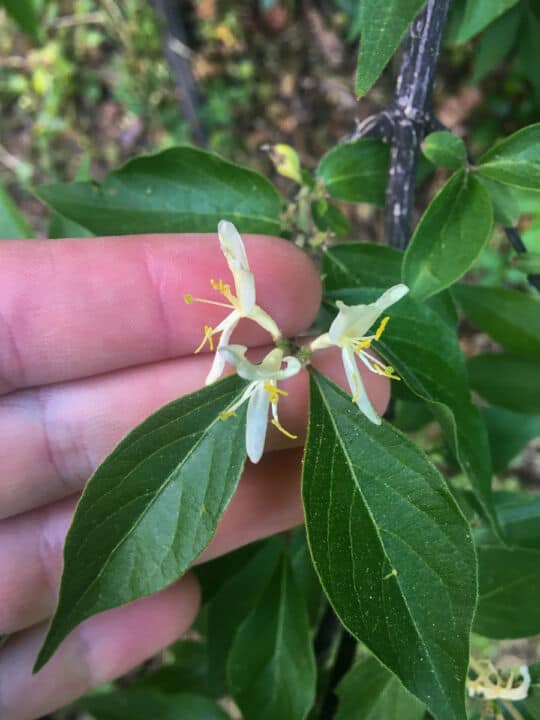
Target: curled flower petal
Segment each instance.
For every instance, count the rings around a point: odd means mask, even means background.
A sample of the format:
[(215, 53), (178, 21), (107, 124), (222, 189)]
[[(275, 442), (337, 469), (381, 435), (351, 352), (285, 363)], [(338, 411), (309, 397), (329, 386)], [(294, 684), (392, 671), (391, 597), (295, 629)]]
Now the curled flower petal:
[[(226, 420), (243, 402), (248, 401), (246, 432), (246, 451), (251, 461), (257, 463), (263, 454), (268, 422), (268, 412), (271, 404), (273, 417), (272, 424), (285, 435), (291, 439), (296, 437), (283, 428), (279, 422), (277, 411), (277, 406), (281, 396), (287, 396), (287, 392), (277, 387), (277, 381), (295, 375), (301, 368), (301, 364), (297, 359), (291, 356), (283, 357), (283, 351), (277, 348), (268, 353), (259, 365), (251, 363), (245, 356), (247, 349), (244, 345), (229, 345), (221, 348), (218, 353), (224, 360), (235, 366), (240, 377), (251, 381), (239, 399), (221, 415), (222, 419)], [(282, 368), (283, 361), (287, 367)]]
[(388, 317), (383, 318), (375, 332), (370, 335), (365, 334), (388, 307), (397, 302), (409, 292), (409, 288), (403, 284), (398, 284), (387, 290), (374, 303), (349, 306), (338, 300), (336, 304), (339, 311), (328, 332), (321, 335), (311, 343), (311, 350), (315, 351), (333, 346), (341, 348), (344, 367), (351, 391), (353, 400), (370, 421), (376, 424), (381, 424), (381, 420), (374, 409), (363, 387), (360, 373), (356, 363), (355, 354), (371, 372), (390, 378), (400, 380), (393, 369), (368, 352), (373, 341), (379, 340), (389, 321)]
[(246, 437), (246, 449), (248, 456), (253, 463), (258, 463), (263, 454), (268, 422), (268, 414), (270, 402), (269, 396), (264, 388), (259, 383), (249, 400), (247, 414)]

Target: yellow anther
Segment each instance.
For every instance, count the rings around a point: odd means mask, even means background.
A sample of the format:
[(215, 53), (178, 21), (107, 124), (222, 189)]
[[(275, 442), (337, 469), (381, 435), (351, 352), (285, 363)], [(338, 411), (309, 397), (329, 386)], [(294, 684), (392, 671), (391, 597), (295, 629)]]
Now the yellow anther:
[(224, 421), (235, 415), (236, 413), (232, 411), (223, 411), (219, 413), (219, 419), (223, 420)]
[(279, 421), (274, 418), (271, 422), (279, 431), (287, 437), (291, 439), (296, 439), (299, 437), (298, 436), (291, 433), (284, 429), (282, 425), (279, 422)]
[(212, 279), (210, 281), (212, 288), (220, 293), (234, 306), (235, 306), (237, 302), (237, 298), (232, 294), (230, 285), (224, 282), (220, 279), (216, 281)]
[(395, 373), (395, 369), (391, 366), (386, 366), (384, 369), (384, 376), (394, 380), (401, 380), (401, 378)]
[(195, 354), (199, 353), (203, 348), (208, 341), (211, 351), (214, 351), (214, 345), (212, 336), (213, 330), (212, 326), (205, 325), (204, 330), (204, 336), (202, 341), (198, 347), (194, 351)]
[(383, 333), (390, 319), (388, 315), (380, 322), (379, 326), (376, 331), (375, 336), (375, 340), (379, 340)]
[(370, 339), (362, 339), (355, 347), (354, 351), (357, 355), (361, 350), (365, 349), (369, 349), (371, 346), (372, 340)]
[(280, 396), (288, 396), (288, 392), (281, 389), (269, 383), (264, 383), (263, 387), (265, 391), (270, 395), (269, 399), (271, 403), (278, 403)]
[(190, 294), (185, 294), (184, 296), (184, 300), (186, 304), (192, 304), (194, 300), (193, 296)]
[(398, 575), (398, 573), (397, 569), (393, 568), (390, 573), (383, 577), (383, 580), (387, 580)]

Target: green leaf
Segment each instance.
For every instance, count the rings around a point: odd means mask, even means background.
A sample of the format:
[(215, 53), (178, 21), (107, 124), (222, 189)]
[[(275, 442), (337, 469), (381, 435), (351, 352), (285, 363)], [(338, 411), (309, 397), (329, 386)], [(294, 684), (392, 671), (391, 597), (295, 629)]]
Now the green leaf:
[[(340, 290), (344, 288), (378, 287), (385, 288), (401, 282), (401, 267), (403, 259), (403, 251), (383, 245), (367, 243), (345, 243), (328, 247), (325, 252), (322, 263), (322, 271), (324, 286), (327, 291)], [(443, 292), (429, 299), (428, 304), (453, 328), (457, 327), (458, 317), (456, 308), (450, 293)]]
[[(491, 464), (487, 432), (477, 407), (471, 404), (465, 364), (456, 333), (433, 310), (409, 297), (404, 297), (400, 303), (388, 309), (390, 321), (382, 337), (376, 344), (377, 351), (394, 367), (404, 383), (414, 394), (427, 402), (431, 411), (440, 424), (447, 440), (459, 462), (462, 469), (469, 479), (475, 494), (490, 522), (497, 529), (497, 521), (493, 503), (491, 485)], [(380, 290), (367, 290), (343, 291), (331, 295), (350, 305), (373, 301), (381, 294)]]
[(339, 698), (338, 710), (334, 720), (423, 720), (425, 713), (425, 706), (405, 689), (395, 675), (388, 670), (374, 657), (370, 657), (355, 664), (339, 684), (336, 691)]
[(166, 695), (147, 689), (130, 688), (107, 693), (101, 693), (86, 697), (77, 703), (78, 707), (94, 716), (98, 720), (230, 720), (230, 716), (213, 701), (200, 695), (188, 693), (181, 693), (174, 695)]
[(540, 189), (540, 123), (524, 128), (496, 144), (481, 157), (478, 166), (478, 172), (497, 181), (519, 187), (533, 189)]
[(528, 696), (525, 700), (516, 705), (523, 716), (523, 720), (540, 720), (540, 662), (536, 662), (529, 666), (529, 670), (531, 678), (531, 685)]
[(466, 720), (464, 692), (469, 652), (469, 635), (476, 599), (476, 560), (469, 528), (446, 483), (424, 454), (407, 438), (386, 422), (379, 427), (369, 422), (353, 405), (349, 397), (322, 375), (314, 372), (311, 380), (309, 429), (304, 461), (303, 492), (307, 532), (314, 563), (328, 597), (345, 627), (365, 644), (439, 720)]
[(512, 225), (517, 222), (521, 214), (519, 203), (514, 189), (510, 186), (502, 184), (485, 177), (478, 175), (478, 179), (482, 184), (489, 194), (493, 205), (494, 222), (504, 225)]
[(523, 357), (540, 358), (540, 300), (523, 292), (497, 287), (457, 285), (451, 291), (461, 306), (469, 320), (507, 350)]
[(224, 695), (227, 689), (226, 675), (226, 665), (233, 639), (240, 625), (258, 602), (267, 588), (274, 570), (277, 566), (283, 547), (283, 539), (275, 538), (261, 545), (254, 554), (225, 581), (208, 604), (207, 637), (210, 684)]
[(505, 353), (486, 353), (468, 359), (467, 363), (470, 385), (486, 400), (491, 404), (518, 412), (531, 414), (540, 413), (540, 359), (536, 360), (509, 355)]
[(92, 237), (93, 233), (78, 223), (62, 216), (62, 215), (53, 211), (48, 229), (47, 236), (50, 238), (81, 238)]
[(482, 414), (487, 428), (494, 472), (499, 472), (505, 469), (524, 447), (528, 443), (540, 434), (540, 415), (524, 415), (496, 407), (482, 408)]
[(234, 375), (169, 404), (148, 418), (125, 438), (99, 467), (89, 481), (78, 505), (66, 542), (64, 553), (64, 570), (57, 609), (35, 665), (35, 672), (41, 668), (72, 629), (88, 617), (163, 589), (181, 576), (212, 539), (218, 523), (238, 484), (245, 458), (245, 403), (234, 416), (223, 422), (218, 416), (242, 393), (246, 383)]
[[(540, 551), (540, 493), (522, 493), (498, 492), (495, 496), (501, 522), (504, 527), (510, 545)], [(489, 544), (486, 539), (493, 543), (488, 530), (485, 529), (476, 533), (481, 540), (480, 544)]]
[(494, 639), (509, 639), (526, 637), (540, 633), (540, 606), (536, 590), (540, 584), (540, 551), (522, 548), (507, 548), (494, 544), (480, 544), (477, 549), (479, 568), (479, 601), (474, 626), (475, 632)]
[(515, 43), (518, 35), (518, 30), (523, 14), (523, 5), (519, 3), (510, 10), (500, 16), (487, 27), (481, 36), (475, 51), (471, 81), (475, 84), (480, 82), (487, 74), (498, 67), (511, 50)]
[(0, 239), (20, 239), (33, 237), (33, 233), (29, 225), (21, 214), (4, 188), (0, 185)]
[(464, 16), (456, 38), (457, 43), (461, 44), (466, 42), (486, 27), (498, 17), (517, 4), (518, 0), (467, 0)]
[(329, 203), (324, 199), (318, 199), (311, 204), (311, 209), (313, 220), (318, 228), (323, 231), (327, 231), (333, 233), (338, 237), (343, 237), (351, 233), (351, 227), (347, 218), (338, 207)]
[(411, 289), (412, 295), (419, 299), (425, 299), (449, 286), (461, 277), (470, 267), (479, 255), (489, 239), (493, 221), (492, 205), (488, 193), (475, 176), (463, 170), (454, 174), (438, 193), (421, 218), (405, 254), (403, 262), (402, 279)]
[(497, 502), (500, 520), (511, 548), (498, 545), (487, 529), (478, 529), (475, 534), (479, 564), (479, 603), (473, 629), (480, 634), (497, 639), (510, 639), (530, 636), (540, 632), (540, 610), (535, 591), (540, 581), (540, 494), (528, 495), (524, 493), (497, 493)]
[(209, 682), (207, 645), (203, 642), (191, 640), (181, 640), (168, 650), (174, 654), (174, 661), (163, 665), (151, 672), (142, 674), (131, 687), (144, 688), (167, 694), (174, 694), (191, 692), (218, 697), (219, 693), (215, 693), (215, 689)]
[(322, 157), (316, 171), (318, 176), (322, 178), (330, 195), (337, 199), (354, 202), (365, 202), (383, 206), (385, 202), (385, 196), (388, 177), (389, 157), (389, 147), (378, 140), (365, 139), (341, 144), (336, 146)]
[(416, 396), (414, 402), (398, 399), (395, 404), (394, 415), (394, 425), (404, 432), (415, 432), (420, 430), (433, 420), (433, 415), (425, 402), (420, 402)]
[(458, 170), (463, 167), (467, 160), (467, 154), (464, 142), (461, 138), (448, 131), (438, 131), (430, 134), (423, 141), (421, 146), (423, 154), (435, 165)]
[(232, 645), (228, 665), (228, 673), (231, 691), (244, 717), (262, 720), (304, 720), (315, 699), (316, 670), (306, 607), (302, 596), (299, 592), (288, 560), (284, 556), (273, 574), (268, 587), (256, 606), (241, 626)]
[(17, 23), (22, 30), (36, 39), (39, 35), (39, 29), (38, 18), (34, 2), (33, 0), (0, 0), (0, 3)]
[(40, 186), (35, 191), (36, 195), (55, 211), (99, 235), (178, 232), (215, 232), (220, 219), (227, 219), (235, 223), (241, 232), (280, 233), (279, 215), (281, 208), (280, 196), (270, 182), (257, 173), (224, 160), (217, 155), (189, 147), (175, 147), (157, 154), (133, 159), (120, 169), (109, 174), (103, 183), (81, 182)]
[(358, 96), (364, 95), (376, 81), (397, 49), (406, 31), (416, 16), (426, 4), (426, 0), (387, 0), (383, 3), (378, 0), (363, 0), (360, 12), (361, 42), (356, 74), (355, 89)]
[(290, 559), (291, 565), (299, 592), (303, 595), (306, 605), (311, 626), (315, 627), (320, 619), (325, 605), (325, 599), (320, 582), (313, 566), (304, 526), (294, 531), (287, 548)]

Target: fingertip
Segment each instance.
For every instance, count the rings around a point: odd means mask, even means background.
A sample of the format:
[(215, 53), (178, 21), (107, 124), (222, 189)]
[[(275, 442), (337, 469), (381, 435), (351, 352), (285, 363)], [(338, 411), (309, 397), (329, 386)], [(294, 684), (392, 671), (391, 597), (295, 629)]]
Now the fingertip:
[(194, 575), (188, 573), (180, 580), (161, 592), (97, 616), (80, 626), (78, 631), (82, 645), (87, 649), (86, 662), (94, 686), (111, 680), (125, 673), (134, 666), (142, 662), (173, 642), (190, 627), (197, 615), (200, 603), (200, 590), (198, 582)]

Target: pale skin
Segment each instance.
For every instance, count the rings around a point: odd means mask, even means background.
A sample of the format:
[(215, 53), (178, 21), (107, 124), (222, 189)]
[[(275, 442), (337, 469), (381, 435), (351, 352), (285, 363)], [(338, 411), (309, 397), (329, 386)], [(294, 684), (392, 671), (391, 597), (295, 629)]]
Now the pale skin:
[[(196, 618), (201, 594), (191, 574), (158, 594), (92, 618), (75, 630), (41, 672), (32, 677), (31, 669), (55, 603), (61, 572), (63, 543), (79, 493), (91, 473), (127, 431), (160, 406), (203, 385), (211, 363), (209, 351), (193, 356), (205, 324), (216, 326), (227, 311), (218, 307), (183, 303), (184, 293), (211, 298), (210, 278), (232, 281), (215, 235), (162, 235), (49, 241), (1, 241), (0, 256), (0, 634), (11, 634), (0, 652), (0, 717), (6, 720), (33, 720), (74, 700), (89, 689), (120, 676), (179, 637)], [(257, 466), (247, 464), (239, 489), (201, 561), (213, 558), (254, 540), (295, 526), (303, 522), (300, 495), (301, 448), (306, 432), (308, 374), (304, 371), (280, 385), (290, 394), (280, 401), (280, 421), (299, 438), (293, 441), (269, 428), (265, 457)], [(244, 240), (257, 288), (257, 303), (270, 313), (288, 338), (304, 332), (311, 324), (319, 306), (321, 289), (317, 272), (305, 254), (281, 239), (244, 235)], [(245, 319), (234, 333), (234, 342), (252, 347), (251, 360), (261, 358), (272, 348), (268, 333)], [(365, 387), (376, 410), (382, 414), (389, 398), (389, 380), (361, 368)], [(338, 349), (314, 354), (314, 365), (346, 387)]]

